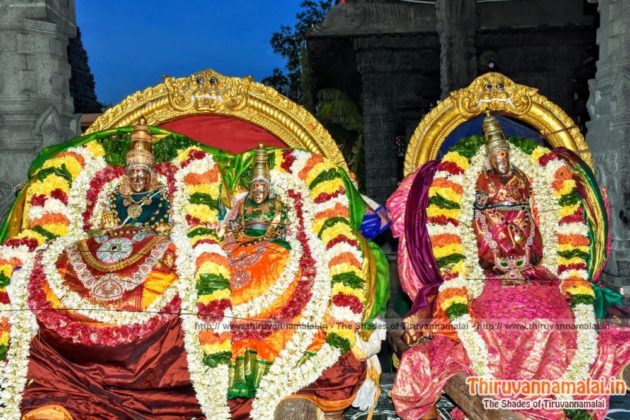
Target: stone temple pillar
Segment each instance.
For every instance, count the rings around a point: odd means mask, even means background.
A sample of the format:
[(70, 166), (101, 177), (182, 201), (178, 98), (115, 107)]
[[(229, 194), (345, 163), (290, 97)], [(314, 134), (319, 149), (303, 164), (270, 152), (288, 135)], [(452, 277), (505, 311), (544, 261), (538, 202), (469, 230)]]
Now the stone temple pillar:
[(73, 115), (74, 107), (69, 87), (71, 69), (68, 61), (67, 48), (69, 39), (76, 35), (74, 0), (1, 0), (0, 5), (0, 213), (6, 212), (6, 206), (11, 204), (15, 187), (26, 180), (27, 168), (38, 151), (47, 146), (66, 140), (79, 132), (79, 117)]
[(396, 158), (398, 151), (395, 141), (395, 119), (392, 92), (392, 63), (394, 59), (394, 51), (384, 48), (373, 48), (369, 39), (356, 39), (355, 47), (358, 70), (361, 75), (362, 89), (362, 107), (364, 123), (365, 165), (366, 194), (379, 203), (384, 203), (397, 185), (398, 167)]
[(437, 30), (439, 35), (441, 50), (440, 58), (441, 70), (440, 74), (441, 82), (442, 97), (446, 97), (451, 91), (465, 87), (476, 77), (477, 73), (475, 38), (477, 29), (476, 0), (436, 0)]
[(599, 0), (600, 26), (597, 33), (597, 43), (599, 47), (599, 57), (595, 79), (589, 81), (590, 92), (588, 108), (591, 119), (587, 124), (587, 141), (592, 150), (598, 182), (607, 189), (611, 207), (612, 252), (603, 277), (605, 283), (617, 290), (621, 289), (627, 302), (630, 297), (630, 2), (623, 0)]

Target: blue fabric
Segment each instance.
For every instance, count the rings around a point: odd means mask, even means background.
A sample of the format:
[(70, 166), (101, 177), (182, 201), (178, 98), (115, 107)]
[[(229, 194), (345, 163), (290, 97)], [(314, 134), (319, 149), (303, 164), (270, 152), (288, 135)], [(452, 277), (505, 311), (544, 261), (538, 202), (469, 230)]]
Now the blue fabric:
[(360, 227), (360, 232), (366, 239), (370, 240), (382, 233), (388, 229), (392, 222), (390, 221), (383, 225), (381, 223), (381, 219), (378, 214), (382, 211), (386, 211), (384, 206), (380, 205), (373, 213), (365, 213)]

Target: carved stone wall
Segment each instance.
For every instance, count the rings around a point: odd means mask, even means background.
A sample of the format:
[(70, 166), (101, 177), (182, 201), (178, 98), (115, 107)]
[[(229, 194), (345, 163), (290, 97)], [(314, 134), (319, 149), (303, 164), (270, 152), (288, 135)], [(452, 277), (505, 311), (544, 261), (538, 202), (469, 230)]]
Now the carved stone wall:
[(630, 299), (630, 131), (630, 2), (622, 0), (599, 0), (600, 26), (597, 33), (597, 42), (599, 46), (599, 57), (595, 79), (590, 82), (591, 95), (588, 102), (588, 108), (591, 118), (588, 127), (587, 139), (593, 154), (598, 182), (607, 188), (611, 210), (612, 253), (604, 274), (604, 281), (616, 288), (624, 288), (626, 300)]
[(416, 35), (365, 37), (354, 39), (355, 58), (361, 79), (361, 98), (360, 103), (363, 113), (364, 121), (366, 194), (382, 204), (396, 187), (402, 172), (402, 159), (406, 142), (417, 123), (417, 115), (425, 113), (439, 97), (439, 46), (437, 34), (414, 34)]
[(477, 33), (476, 41), (478, 58), (478, 70), (479, 74), (492, 70), (506, 74), (517, 83), (538, 88), (539, 92), (560, 106), (576, 122), (584, 133), (588, 116), (585, 103), (589, 95), (587, 80), (595, 76), (595, 60), (597, 56), (594, 25), (569, 25), (571, 26), (519, 28), (481, 29)]
[(437, 30), (440, 39), (441, 51), (440, 56), (442, 97), (447, 97), (451, 91), (465, 87), (470, 83), (471, 77), (477, 70), (475, 42), (475, 37), (477, 29), (477, 17), (476, 0), (462, 0), (456, 1), (436, 0)]
[(37, 152), (42, 148), (62, 141), (78, 133), (79, 121), (74, 115), (74, 104), (69, 90), (70, 68), (67, 52), (68, 40), (76, 35), (74, 0), (42, 0), (37, 2), (21, 0), (2, 0), (0, 4), (0, 180), (0, 201), (0, 213), (4, 213), (6, 205), (10, 203), (14, 187), (25, 181), (28, 166)]
[[(516, 82), (538, 88), (541, 93), (560, 105), (584, 132), (587, 119), (588, 80), (595, 75), (595, 7), (576, 0), (543, 0), (484, 2), (472, 0), (437, 0), (433, 2), (408, 2), (388, 0), (348, 0), (333, 7), (322, 24), (312, 29), (307, 36), (313, 78), (316, 89), (337, 88), (351, 96), (363, 109), (365, 121), (366, 192), (376, 198), (386, 197), (393, 192), (401, 175), (399, 151), (405, 147), (414, 128), (437, 100), (453, 90), (466, 86), (478, 75), (493, 70), (500, 71)], [(399, 179), (392, 182), (394, 172)]]

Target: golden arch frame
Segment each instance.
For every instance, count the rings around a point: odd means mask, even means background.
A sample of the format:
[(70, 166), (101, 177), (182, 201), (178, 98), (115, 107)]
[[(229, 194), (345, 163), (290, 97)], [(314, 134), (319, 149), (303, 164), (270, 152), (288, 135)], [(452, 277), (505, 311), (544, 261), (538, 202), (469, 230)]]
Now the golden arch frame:
[(539, 93), (536, 88), (517, 84), (501, 73), (491, 72), (478, 77), (467, 87), (453, 92), (422, 119), (411, 137), (404, 161), (404, 172), (406, 176), (428, 161), (436, 158), (443, 142), (456, 127), (468, 120), (487, 111), (498, 113), (524, 121), (541, 132), (553, 147), (562, 146), (575, 152), (592, 168), (592, 158), (590, 150), (582, 134), (574, 122), (561, 108)]
[(251, 76), (241, 78), (224, 76), (211, 69), (207, 69), (183, 78), (165, 77), (162, 83), (130, 95), (96, 119), (86, 131), (86, 134), (107, 129), (135, 124), (142, 115), (150, 125), (157, 125), (181, 117), (195, 115), (218, 115), (241, 119), (259, 126), (269, 131), (292, 148), (301, 148), (322, 155), (347, 171), (348, 167), (340, 150), (328, 132), (318, 120), (304, 108), (269, 87), (253, 81)]

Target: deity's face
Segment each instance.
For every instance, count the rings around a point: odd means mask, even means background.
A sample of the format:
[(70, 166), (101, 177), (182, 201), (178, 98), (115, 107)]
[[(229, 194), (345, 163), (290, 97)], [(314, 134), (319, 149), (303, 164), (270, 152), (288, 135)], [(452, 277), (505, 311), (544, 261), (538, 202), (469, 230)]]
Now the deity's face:
[(129, 183), (132, 191), (135, 193), (139, 193), (148, 191), (151, 181), (152, 174), (151, 170), (146, 167), (142, 166), (132, 166), (127, 168), (127, 175), (129, 179)]
[(260, 204), (264, 202), (269, 196), (269, 182), (262, 180), (254, 180), (251, 185), (250, 191), (250, 195), (252, 199), (256, 204)]
[(506, 175), (510, 173), (511, 169), (509, 158), (509, 154), (507, 150), (496, 150), (491, 152), (488, 158), (490, 166), (497, 174), (502, 175)]

